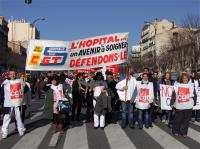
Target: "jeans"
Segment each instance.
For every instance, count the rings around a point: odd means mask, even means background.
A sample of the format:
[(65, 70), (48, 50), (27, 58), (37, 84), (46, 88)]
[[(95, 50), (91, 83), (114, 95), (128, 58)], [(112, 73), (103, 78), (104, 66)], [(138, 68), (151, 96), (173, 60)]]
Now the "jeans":
[[(141, 130), (143, 128), (143, 124), (145, 123), (145, 127), (147, 127), (148, 129), (149, 125), (149, 110), (148, 109), (146, 110), (140, 110), (139, 108), (138, 113), (138, 125)], [(144, 114), (144, 118), (143, 120), (143, 116)]]
[(128, 116), (128, 123), (130, 127), (133, 127), (133, 105), (129, 102), (122, 101), (121, 103), (122, 109), (122, 121), (121, 125), (122, 127), (126, 127), (127, 118)]
[(171, 121), (172, 119), (172, 111), (170, 110), (162, 110), (162, 120), (164, 120)]

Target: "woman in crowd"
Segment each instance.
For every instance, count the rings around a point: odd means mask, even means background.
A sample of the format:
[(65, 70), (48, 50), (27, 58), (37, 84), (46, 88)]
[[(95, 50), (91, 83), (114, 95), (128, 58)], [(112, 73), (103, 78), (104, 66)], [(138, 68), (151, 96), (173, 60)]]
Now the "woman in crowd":
[(23, 99), (22, 108), (20, 109), (21, 111), (21, 115), (22, 121), (24, 124), (26, 109), (30, 106), (31, 94), (31, 89), (30, 84), (31, 83), (27, 82), (27, 77), (24, 75), (26, 74), (20, 73), (18, 77), (19, 77), (19, 79), (23, 80), (25, 85), (24, 88), (24, 95)]
[[(162, 122), (166, 123), (167, 125), (171, 127), (172, 119), (173, 119), (172, 116), (172, 110), (162, 110), (161, 118)], [(159, 82), (159, 87), (161, 84), (173, 86), (175, 81), (171, 79), (171, 74), (170, 72), (166, 72), (163, 77)], [(160, 86), (159, 89), (160, 91)]]
[[(197, 95), (198, 97), (198, 93), (200, 90), (200, 83), (197, 72), (196, 71), (192, 71), (191, 75), (190, 82), (191, 83), (193, 84)], [(192, 120), (193, 122), (196, 121), (200, 122), (200, 110), (193, 110), (192, 115)]]
[[(106, 81), (105, 83), (104, 78), (101, 72), (97, 72), (94, 78), (94, 81), (91, 82), (91, 87), (93, 88), (94, 92), (93, 104), (94, 108), (94, 128), (96, 129), (100, 126), (101, 129), (104, 129), (105, 125), (105, 114), (107, 110), (105, 106), (108, 106), (103, 104), (105, 103), (104, 101), (103, 101), (106, 97), (103, 99), (101, 98), (100, 100), (100, 96), (103, 92), (104, 95), (108, 93), (106, 93), (107, 86), (108, 88)], [(101, 103), (102, 103), (102, 104), (98, 104)]]
[(188, 136), (187, 135), (189, 125), (189, 121), (191, 120), (192, 113), (192, 109), (196, 102), (196, 93), (194, 87), (190, 82), (189, 84), (189, 77), (186, 73), (182, 73), (182, 74), (179, 78), (179, 82), (178, 82), (174, 85), (174, 89), (173, 96), (171, 101), (171, 105), (174, 105), (175, 109), (176, 107), (175, 115), (173, 123), (172, 133), (177, 136), (180, 135), (181, 135), (184, 137)]
[[(139, 129), (141, 129), (143, 128), (143, 124), (145, 121), (145, 127), (148, 128), (149, 126), (149, 111), (151, 104), (152, 102), (153, 104), (154, 96), (154, 92), (153, 83), (148, 81), (148, 75), (147, 73), (143, 73), (142, 77), (142, 81), (137, 82), (137, 94), (135, 100), (135, 106), (138, 110), (138, 125)], [(145, 119), (143, 123), (143, 114)]]
[[(87, 86), (86, 89), (86, 100), (87, 104), (86, 117), (86, 122), (90, 122), (93, 121), (93, 88), (91, 86)], [(91, 72), (88, 76), (87, 84), (90, 84), (94, 79), (94, 74), (92, 73)]]
[(77, 74), (76, 78), (73, 82), (72, 87), (72, 97), (73, 101), (72, 110), (72, 121), (74, 121), (75, 113), (75, 112), (77, 108), (77, 112), (76, 119), (78, 121), (80, 121), (80, 117), (81, 109), (83, 98), (82, 91), (86, 90), (82, 87), (81, 82), (83, 78), (82, 79), (82, 74)]
[[(59, 132), (63, 133), (63, 120), (62, 115), (58, 110), (58, 104), (59, 100), (63, 100), (63, 88), (62, 84), (59, 84), (59, 80), (57, 76), (56, 76), (52, 77), (52, 78), (50, 86), (49, 84), (44, 87), (44, 91), (46, 91), (46, 100), (45, 104), (44, 109), (45, 118), (52, 118), (53, 120), (52, 128), (54, 133)], [(53, 116), (48, 116), (51, 114)], [(51, 104), (52, 103), (54, 104)]]

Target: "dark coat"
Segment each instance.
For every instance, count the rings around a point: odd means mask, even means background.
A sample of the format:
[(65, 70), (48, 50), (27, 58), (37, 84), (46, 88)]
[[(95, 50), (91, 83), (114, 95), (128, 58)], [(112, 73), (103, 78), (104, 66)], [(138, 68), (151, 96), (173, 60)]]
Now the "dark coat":
[(118, 100), (119, 98), (116, 88), (116, 85), (117, 83), (114, 79), (111, 81), (106, 80), (108, 87), (109, 91), (111, 92), (109, 93), (110, 92), (107, 93), (111, 96), (112, 100)]
[(2, 86), (0, 86), (0, 104), (2, 104), (3, 106), (4, 100), (4, 87)]
[(100, 114), (106, 115), (105, 114), (107, 113), (105, 112), (110, 112), (112, 111), (111, 104), (111, 96), (107, 96), (106, 93), (101, 93), (100, 95), (96, 100), (96, 104), (94, 109), (95, 113)]
[(44, 88), (44, 89), (46, 92), (46, 96), (45, 101), (43, 114), (45, 119), (53, 119), (53, 90), (47, 87)]

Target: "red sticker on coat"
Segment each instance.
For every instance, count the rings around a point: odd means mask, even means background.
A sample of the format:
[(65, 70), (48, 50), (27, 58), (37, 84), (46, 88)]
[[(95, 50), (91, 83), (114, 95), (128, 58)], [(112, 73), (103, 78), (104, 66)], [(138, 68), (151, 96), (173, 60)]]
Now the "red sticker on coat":
[(22, 92), (22, 84), (20, 83), (16, 83), (14, 84), (10, 84), (10, 98), (13, 100), (22, 98), (23, 93)]
[(149, 103), (149, 89), (145, 88), (141, 88), (140, 91), (140, 95), (139, 102), (145, 103)]
[(189, 88), (179, 87), (178, 90), (178, 102), (189, 102), (189, 94), (190, 96), (189, 92)]

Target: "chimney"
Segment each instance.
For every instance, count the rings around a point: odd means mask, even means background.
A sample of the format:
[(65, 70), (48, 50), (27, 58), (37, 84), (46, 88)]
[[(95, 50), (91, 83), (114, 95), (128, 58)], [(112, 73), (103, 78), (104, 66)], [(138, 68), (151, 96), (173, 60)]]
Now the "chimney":
[(175, 28), (176, 26), (176, 24), (174, 20), (172, 22), (172, 28)]

